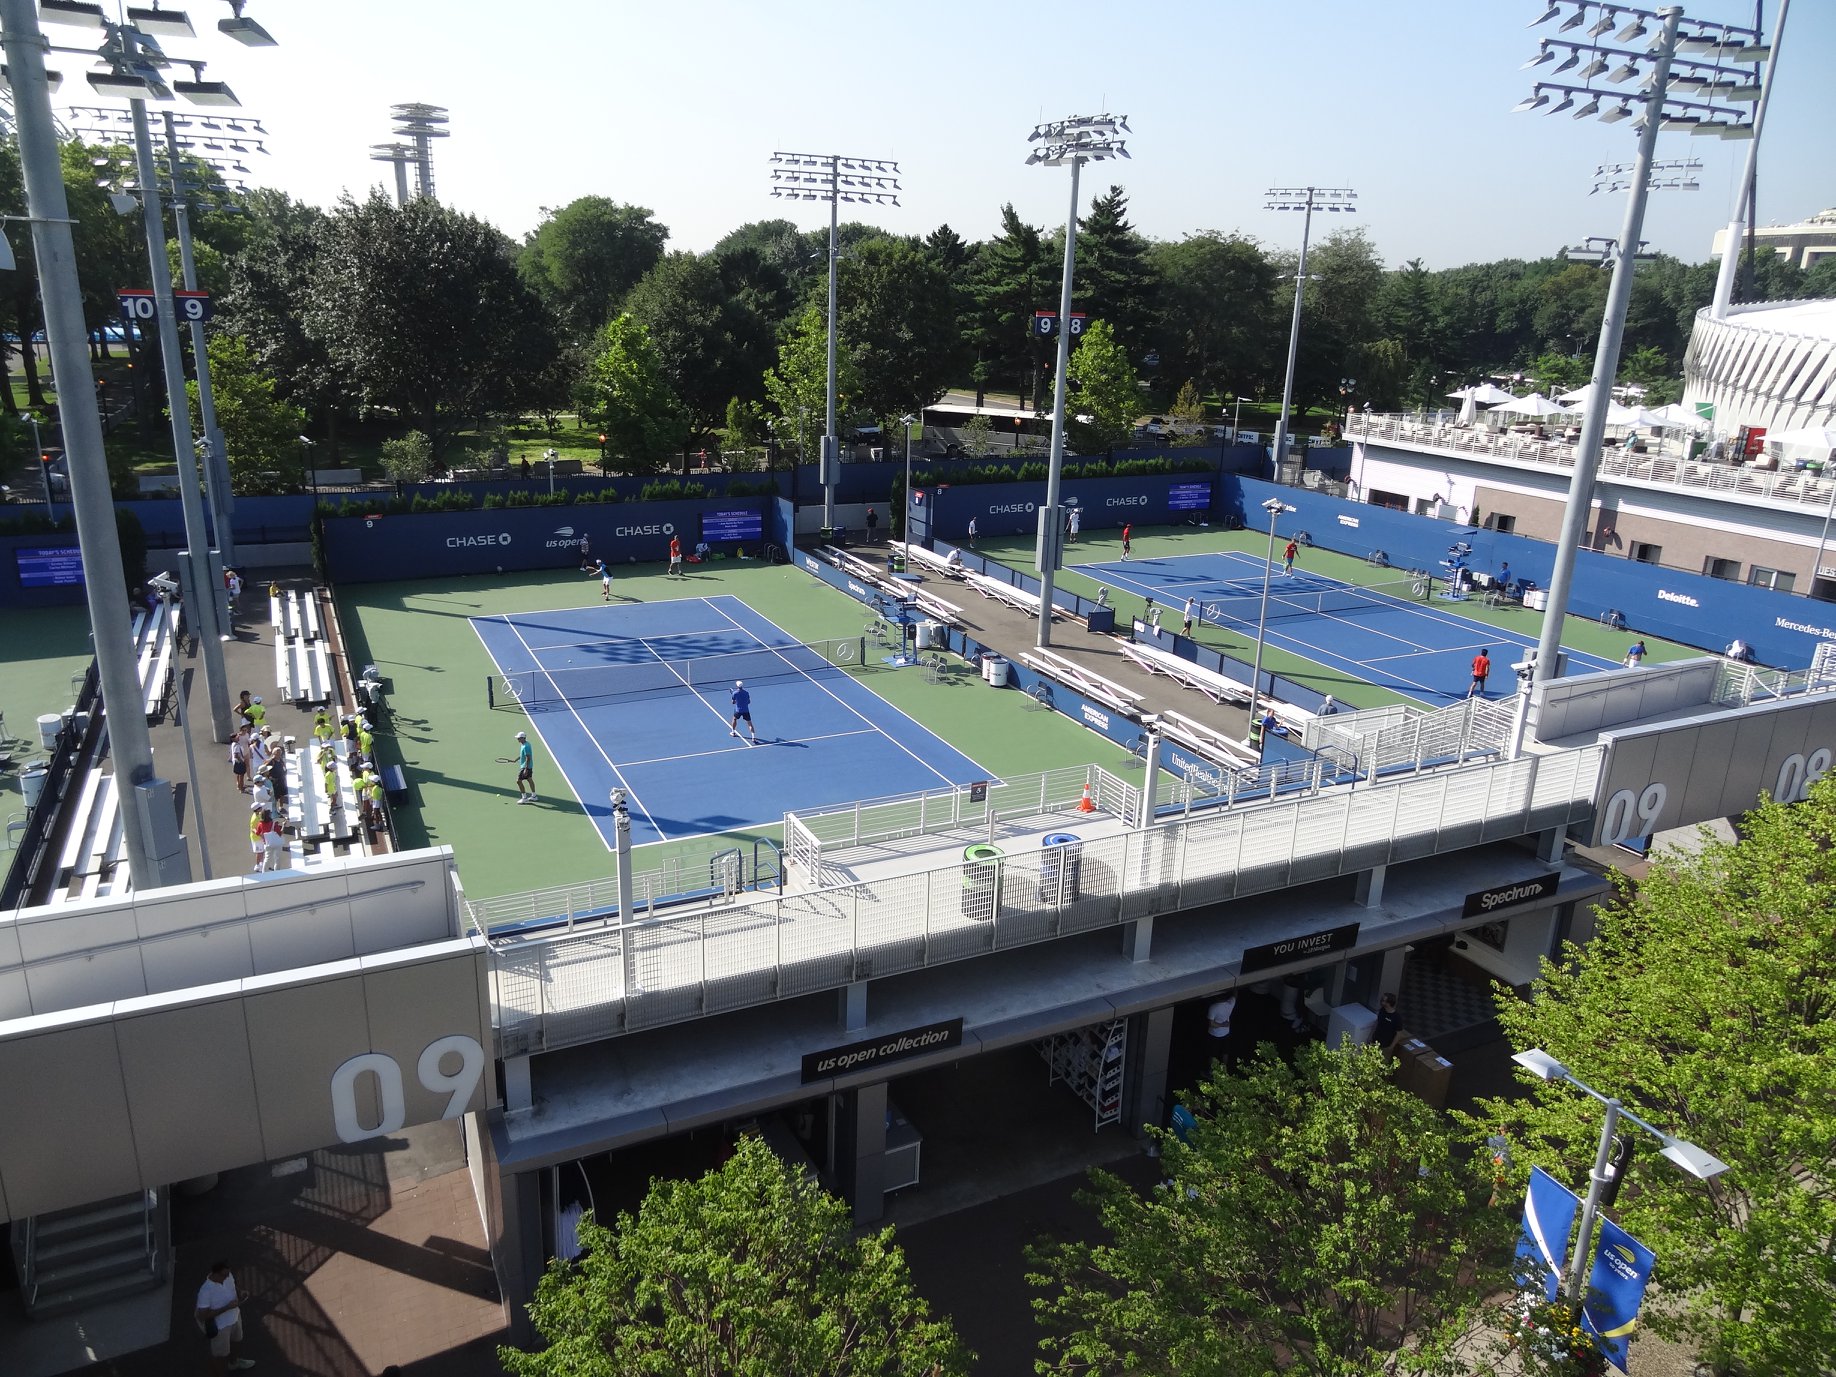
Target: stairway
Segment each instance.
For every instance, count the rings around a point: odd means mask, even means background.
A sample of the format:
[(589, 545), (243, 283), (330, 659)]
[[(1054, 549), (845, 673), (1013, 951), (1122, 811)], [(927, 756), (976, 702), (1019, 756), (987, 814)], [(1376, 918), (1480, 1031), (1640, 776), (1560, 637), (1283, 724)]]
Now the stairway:
[(13, 1230), (12, 1251), (27, 1314), (36, 1318), (83, 1309), (163, 1285), (170, 1268), (170, 1207), (164, 1190), (145, 1190), (16, 1222)]

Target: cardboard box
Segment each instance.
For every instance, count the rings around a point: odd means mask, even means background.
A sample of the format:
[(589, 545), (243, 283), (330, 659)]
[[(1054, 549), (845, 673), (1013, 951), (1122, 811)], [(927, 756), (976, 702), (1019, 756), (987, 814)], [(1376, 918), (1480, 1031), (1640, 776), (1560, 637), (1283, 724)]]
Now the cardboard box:
[(1396, 1064), (1393, 1077), (1395, 1083), (1401, 1088), (1414, 1093), (1416, 1089), (1416, 1073), (1415, 1064), (1420, 1055), (1431, 1050), (1424, 1041), (1403, 1030), (1398, 1033), (1399, 1040), (1396, 1051)]
[(1429, 1049), (1413, 1061), (1415, 1066), (1413, 1092), (1436, 1109), (1445, 1108), (1449, 1097), (1453, 1066), (1449, 1060)]

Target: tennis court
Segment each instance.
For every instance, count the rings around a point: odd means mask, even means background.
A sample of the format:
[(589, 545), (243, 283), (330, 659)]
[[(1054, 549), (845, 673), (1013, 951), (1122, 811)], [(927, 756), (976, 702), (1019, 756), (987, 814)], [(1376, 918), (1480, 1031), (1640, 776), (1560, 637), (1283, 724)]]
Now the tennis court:
[[(570, 790), (609, 848), (614, 844), (611, 790), (628, 791), (633, 844), (681, 839), (777, 822), (789, 810), (967, 783), (991, 774), (858, 681), (874, 648), (859, 636), (804, 643), (731, 595), (474, 617), (470, 622), (499, 671), (486, 691), (504, 726), (501, 741), (486, 743), (494, 755), (513, 755), (517, 729), (533, 730), (558, 764)], [(759, 745), (731, 736), (729, 699), (737, 679), (750, 689)], [(537, 787), (552, 801), (558, 791), (538, 774)]]
[[(1298, 569), (1290, 576), (1276, 569), (1270, 578), (1265, 643), (1423, 703), (1465, 698), (1470, 684), (1472, 658), (1484, 648), (1494, 663), (1493, 694), (1510, 690), (1509, 666), (1536, 645), (1536, 636), (1479, 623), (1458, 613), (1461, 603), (1441, 599), (1442, 581), (1407, 575), (1375, 586), (1361, 586)], [(1176, 631), (1186, 598), (1195, 600), (1199, 621), (1254, 639), (1261, 607), (1264, 561), (1251, 553), (1226, 551), (1081, 565), (1078, 572), (1151, 600), (1162, 609), (1162, 625)], [(1616, 662), (1569, 648), (1571, 673), (1615, 668)]]

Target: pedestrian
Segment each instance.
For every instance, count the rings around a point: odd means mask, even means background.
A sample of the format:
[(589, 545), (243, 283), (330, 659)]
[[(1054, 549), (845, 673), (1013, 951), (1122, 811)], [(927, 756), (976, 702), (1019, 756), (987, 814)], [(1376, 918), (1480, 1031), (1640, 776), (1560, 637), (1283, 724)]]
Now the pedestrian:
[(249, 709), (252, 702), (251, 691), (245, 689), (241, 691), (237, 702), (233, 707), (233, 716), (239, 718), (247, 725), (253, 726), (253, 723), (249, 722)]
[(525, 733), (520, 731), (515, 735), (518, 746), (514, 760), (517, 768), (516, 781), (519, 803), (532, 804), (538, 800), (533, 780), (533, 751)]
[(1225, 1059), (1237, 997), (1234, 991), (1219, 995), (1207, 1008), (1207, 1028), (1211, 1060), (1216, 1061)]
[(519, 469), (522, 480), (526, 482), (531, 479), (531, 464), (526, 454), (521, 458)]
[(1287, 543), (1284, 550), (1284, 575), (1291, 576), (1298, 551), (1297, 542), (1291, 539)]
[(229, 757), (233, 775), (239, 792), (247, 792), (247, 776), (249, 767), (248, 744), (248, 730), (245, 724), (237, 730), (230, 743), (229, 750)]
[(373, 733), (367, 718), (359, 718), (357, 724), (357, 744), (359, 753), (365, 761), (374, 764), (373, 743)]
[(976, 518), (971, 517), (968, 524), (967, 533), (967, 542), (971, 551), (975, 550), (978, 533), (978, 526)]
[(283, 868), (282, 861), (284, 855), (285, 838), (281, 827), (271, 810), (264, 810), (263, 840), (264, 848), (260, 869), (264, 872), (277, 871)]
[(668, 572), (670, 576), (679, 577), (684, 576), (682, 548), (679, 537), (672, 533), (669, 544), (669, 557)]
[(262, 697), (258, 696), (252, 696), (249, 701), (243, 714), (250, 726), (258, 731), (265, 725), (266, 712)]
[(870, 504), (867, 509), (865, 518), (867, 543), (874, 544), (877, 540), (878, 517), (876, 508)]
[(731, 697), (733, 712), (730, 730), (730, 735), (737, 738), (739, 734), (737, 729), (740, 721), (745, 720), (753, 745), (759, 744), (750, 708), (751, 698), (750, 692), (745, 689), (743, 682), (736, 680)]
[(1122, 560), (1128, 561), (1131, 557), (1132, 523), (1125, 522), (1121, 532)]
[(1070, 543), (1076, 543), (1081, 530), (1081, 509), (1073, 505), (1070, 510), (1068, 529), (1068, 538)]
[(1400, 1017), (1397, 1006), (1397, 999), (1394, 993), (1386, 992), (1381, 998), (1375, 1021), (1372, 1042), (1389, 1053), (1400, 1036)]
[(265, 831), (263, 823), (264, 816), (271, 818), (271, 814), (260, 803), (252, 805), (249, 822), (248, 831), (252, 857), (252, 871), (261, 871), (265, 852)]
[(595, 560), (592, 574), (598, 576), (601, 582), (603, 601), (609, 603), (612, 578), (608, 567), (603, 557)]
[(373, 834), (383, 831), (384, 815), (384, 788), (379, 774), (373, 771), (365, 775), (362, 788), (360, 792), (368, 824)]
[(583, 532), (580, 542), (580, 554), (583, 562), (591, 558), (590, 549), (590, 535)]
[(323, 789), (329, 817), (336, 817), (339, 810), (339, 780), (336, 757), (328, 743), (319, 751), (318, 764), (321, 771)]
[(1508, 595), (1513, 583), (1513, 578), (1508, 561), (1501, 563), (1497, 580), (1499, 588)]
[(1471, 669), (1471, 684), (1468, 697), (1485, 697), (1486, 683), (1491, 669), (1491, 662), (1489, 656), (1489, 648), (1483, 648), (1473, 659)]
[(211, 1264), (207, 1277), (198, 1291), (194, 1314), (195, 1320), (207, 1338), (211, 1372), (247, 1370), (255, 1365), (253, 1361), (239, 1356), (237, 1351), (245, 1336), (241, 1316), (241, 1298), (228, 1261), (219, 1259)]
[(312, 736), (316, 744), (328, 745), (336, 735), (336, 730), (331, 719), (329, 708), (321, 707), (316, 711), (312, 729)]
[(1192, 633), (1195, 609), (1195, 599), (1189, 596), (1185, 601), (1183, 611), (1182, 634), (1189, 637)]
[(1626, 668), (1638, 668), (1648, 653), (1643, 639), (1638, 639), (1627, 650), (1624, 662)]

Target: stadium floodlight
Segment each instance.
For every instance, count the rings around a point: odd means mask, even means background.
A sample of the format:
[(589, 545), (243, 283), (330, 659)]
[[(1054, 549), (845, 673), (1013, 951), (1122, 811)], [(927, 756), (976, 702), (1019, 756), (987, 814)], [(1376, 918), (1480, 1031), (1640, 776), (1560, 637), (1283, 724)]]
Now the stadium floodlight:
[[(1282, 401), (1274, 438), (1273, 461), (1278, 470), (1285, 456), (1288, 439), (1288, 425), (1293, 394), (1306, 271), (1312, 213), (1320, 208), (1355, 214), (1356, 191), (1346, 188), (1324, 188), (1310, 186), (1296, 189), (1273, 189), (1266, 193), (1277, 209), (1298, 210), (1303, 213), (1303, 233), (1296, 270), (1295, 295)], [(1537, 104), (1545, 103), (1548, 99), (1539, 86)]]
[(1603, 10), (1601, 17), (1587, 30), (1587, 37), (1597, 39), (1613, 30), (1617, 23), (1617, 11), (1610, 6)]
[(1603, 113), (1600, 117), (1603, 123), (1614, 123), (1632, 117), (1635, 113), (1630, 104), (1622, 101), (1620, 105)]
[[(839, 477), (839, 440), (837, 432), (837, 294), (839, 204), (898, 204), (900, 166), (894, 161), (833, 154), (820, 155), (777, 151), (772, 154), (772, 196), (792, 200), (827, 201), (831, 208), (828, 249), (826, 396), (826, 424), (818, 472), (824, 493), (824, 533), (834, 531), (836, 488)], [(871, 174), (880, 190), (865, 194), (842, 191), (842, 170)]]
[(247, 46), (255, 47), (276, 46), (277, 42), (256, 20), (243, 16), (244, 0), (229, 0), (233, 11), (233, 17), (219, 21), (218, 28), (220, 32)]
[(127, 22), (147, 34), (170, 37), (195, 38), (196, 34), (188, 17), (184, 12), (175, 10), (161, 10), (156, 2), (150, 7), (128, 6), (126, 10)]
[(1587, 8), (1585, 4), (1579, 4), (1573, 14), (1559, 26), (1557, 32), (1562, 33), (1568, 32), (1580, 26), (1586, 22)]
[(1070, 167), (1070, 200), (1065, 233), (1047, 485), (1044, 504), (1039, 508), (1036, 564), (1041, 582), (1036, 645), (1049, 647), (1055, 574), (1062, 560), (1062, 521), (1059, 513), (1067, 411), (1067, 381), (1071, 328), (1080, 172), (1085, 163), (1130, 157), (1122, 135), (1130, 132), (1126, 117), (1104, 115), (1078, 116), (1035, 126), (1027, 140), (1040, 146), (1027, 155), (1026, 166)]
[(39, 18), (45, 22), (99, 30), (103, 29), (107, 22), (107, 16), (101, 5), (87, 0), (39, 0)]

